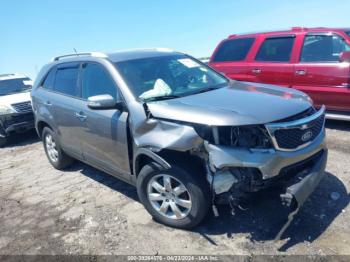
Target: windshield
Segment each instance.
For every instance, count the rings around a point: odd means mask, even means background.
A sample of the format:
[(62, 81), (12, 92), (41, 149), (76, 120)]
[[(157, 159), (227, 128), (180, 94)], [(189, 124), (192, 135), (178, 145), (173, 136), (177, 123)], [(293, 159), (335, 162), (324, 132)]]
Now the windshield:
[(172, 55), (165, 56), (146, 58), (126, 61), (115, 63), (117, 68), (135, 96), (147, 101), (152, 100), (174, 98), (202, 92), (225, 86), (228, 80), (208, 67), (199, 63), (187, 56), (183, 55)]
[(15, 79), (1, 80), (0, 83), (0, 96), (23, 92), (26, 92), (30, 90), (32, 86), (32, 82), (31, 79), (27, 78), (17, 78)]

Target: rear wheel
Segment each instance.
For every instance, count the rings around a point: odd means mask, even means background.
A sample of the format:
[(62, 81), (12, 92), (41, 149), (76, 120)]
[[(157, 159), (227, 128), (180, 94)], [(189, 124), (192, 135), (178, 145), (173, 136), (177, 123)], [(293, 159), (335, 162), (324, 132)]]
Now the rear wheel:
[(73, 163), (73, 159), (64, 153), (64, 152), (61, 148), (56, 138), (55, 134), (50, 128), (46, 127), (43, 130), (42, 134), (42, 138), (44, 146), (45, 152), (49, 161), (53, 167), (60, 170), (65, 168), (72, 164)]
[(8, 140), (6, 137), (0, 137), (0, 147), (3, 147), (7, 144)]
[(177, 228), (190, 228), (199, 224), (204, 218), (208, 212), (210, 199), (208, 187), (200, 173), (192, 174), (177, 166), (173, 166), (169, 169), (163, 169), (155, 163), (150, 163), (142, 168), (138, 176), (137, 187), (139, 198), (147, 210), (156, 221)]

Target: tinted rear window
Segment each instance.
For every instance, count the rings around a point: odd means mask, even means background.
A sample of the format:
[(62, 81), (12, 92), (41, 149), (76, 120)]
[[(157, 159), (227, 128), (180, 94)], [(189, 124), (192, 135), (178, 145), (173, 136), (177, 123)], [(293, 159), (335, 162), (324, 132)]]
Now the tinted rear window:
[(256, 61), (281, 62), (286, 62), (290, 61), (291, 53), (293, 46), (295, 37), (277, 37), (275, 38), (267, 38), (262, 44), (256, 57)]
[(78, 96), (78, 89), (77, 85), (79, 68), (77, 67), (70, 67), (66, 68), (63, 68), (57, 69), (55, 80), (54, 90), (61, 93), (72, 96)]
[(245, 59), (249, 51), (253, 44), (255, 39), (253, 38), (241, 38), (239, 39), (227, 40), (221, 44), (213, 59), (214, 62), (218, 62), (237, 61), (241, 61)]

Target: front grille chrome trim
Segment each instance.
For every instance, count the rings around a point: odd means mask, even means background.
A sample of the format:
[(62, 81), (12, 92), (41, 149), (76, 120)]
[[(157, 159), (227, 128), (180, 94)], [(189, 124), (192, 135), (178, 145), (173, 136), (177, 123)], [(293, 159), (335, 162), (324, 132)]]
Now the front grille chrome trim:
[[(273, 144), (276, 150), (285, 151), (296, 151), (300, 149), (304, 148), (311, 144), (315, 139), (323, 133), (325, 122), (325, 113), (326, 109), (324, 105), (316, 113), (310, 116), (300, 119), (288, 122), (284, 122), (276, 123), (265, 124), (265, 126), (271, 138)], [(322, 128), (318, 135), (313, 139), (295, 148), (290, 149), (288, 148), (283, 148), (279, 146), (275, 136), (274, 134), (276, 130), (295, 129), (299, 129), (303, 130), (309, 128), (313, 126), (315, 120), (316, 120), (323, 115), (323, 121)]]
[(27, 102), (23, 102), (12, 104), (11, 105), (16, 111), (18, 113), (28, 113), (32, 112), (32, 106), (31, 101), (25, 101)]

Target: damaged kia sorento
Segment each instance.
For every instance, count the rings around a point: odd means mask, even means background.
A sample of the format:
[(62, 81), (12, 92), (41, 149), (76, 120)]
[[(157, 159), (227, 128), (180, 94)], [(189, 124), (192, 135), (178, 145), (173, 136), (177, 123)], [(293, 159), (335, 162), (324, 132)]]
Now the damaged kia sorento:
[(37, 131), (42, 140), (49, 162), (57, 169), (64, 169), (76, 158), (136, 186), (140, 201), (155, 220), (173, 227), (190, 228), (200, 223), (210, 209), (218, 216), (216, 204), (225, 203), (234, 210), (248, 194), (283, 182), (287, 191), (281, 195), (282, 203), (293, 208), (290, 217), (294, 215), (319, 183), (324, 174), (327, 157), (327, 149), (325, 143), (325, 108), (314, 108), (311, 99), (305, 94), (296, 90), (263, 84), (232, 81), (199, 61), (185, 54), (165, 49), (145, 49), (119, 52), (108, 54), (94, 52), (73, 54), (57, 57), (41, 70), (34, 85), (32, 96)]

